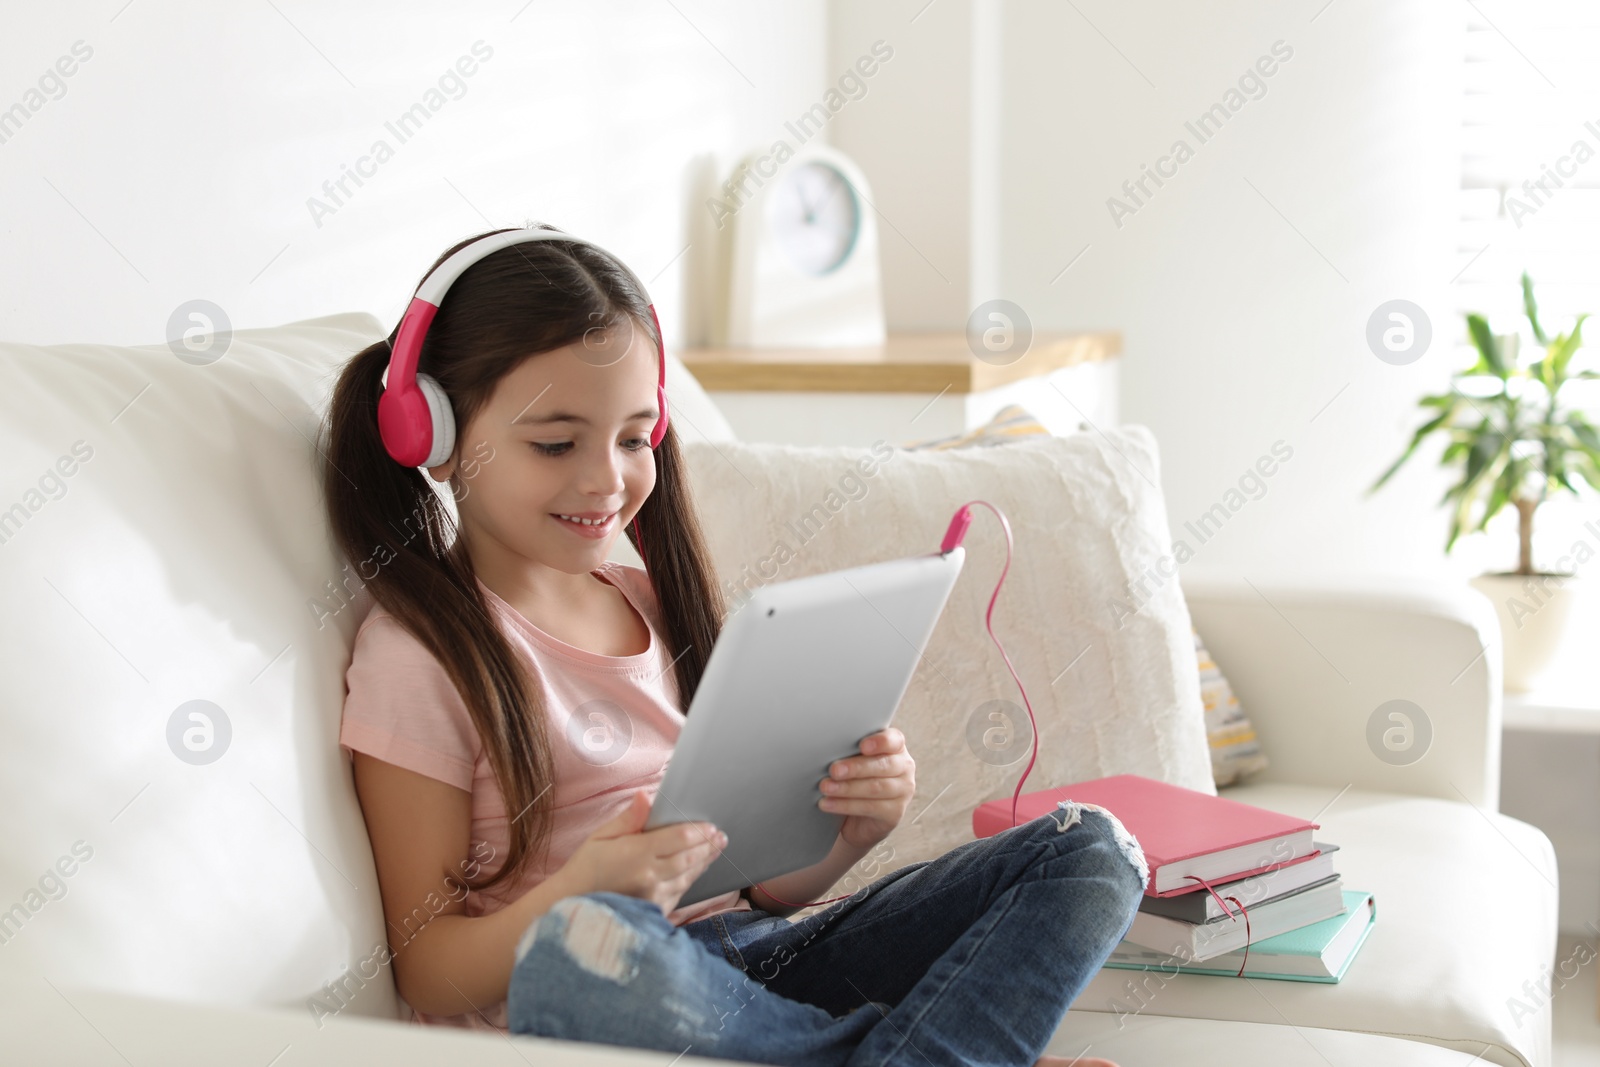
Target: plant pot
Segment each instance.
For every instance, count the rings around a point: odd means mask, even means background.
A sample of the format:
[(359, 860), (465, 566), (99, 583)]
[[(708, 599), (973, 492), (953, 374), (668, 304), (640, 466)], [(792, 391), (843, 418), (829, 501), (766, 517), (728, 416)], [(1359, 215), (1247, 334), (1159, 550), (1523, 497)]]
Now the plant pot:
[(1522, 575), (1507, 572), (1472, 577), (1470, 584), (1495, 604), (1502, 632), (1504, 656), (1504, 689), (1509, 692), (1525, 692), (1531, 689), (1551, 664), (1565, 634), (1581, 585), (1575, 574), (1544, 574)]

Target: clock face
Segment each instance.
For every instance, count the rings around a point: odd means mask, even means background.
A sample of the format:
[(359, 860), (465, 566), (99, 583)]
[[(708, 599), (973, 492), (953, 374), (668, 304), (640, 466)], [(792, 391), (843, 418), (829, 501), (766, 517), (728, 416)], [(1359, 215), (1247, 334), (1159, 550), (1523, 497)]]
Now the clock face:
[(810, 162), (794, 166), (767, 199), (766, 221), (775, 236), (777, 244), (797, 268), (811, 275), (822, 275), (834, 270), (848, 258), (856, 242), (861, 223), (858, 199), (850, 182), (840, 171), (825, 163)]

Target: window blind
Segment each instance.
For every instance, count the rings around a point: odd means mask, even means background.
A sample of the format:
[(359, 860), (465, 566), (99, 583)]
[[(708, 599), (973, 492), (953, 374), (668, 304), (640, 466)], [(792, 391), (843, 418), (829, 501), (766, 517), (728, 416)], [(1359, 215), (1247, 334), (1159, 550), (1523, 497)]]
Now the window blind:
[(1513, 330), (1521, 301), (1516, 282), (1524, 268), (1532, 276), (1543, 322), (1563, 331), (1576, 311), (1600, 312), (1600, 77), (1594, 58), (1600, 54), (1600, 4), (1588, 0), (1463, 0), (1465, 34), (1458, 240), (1453, 291), (1457, 310), (1487, 312), (1496, 330)]

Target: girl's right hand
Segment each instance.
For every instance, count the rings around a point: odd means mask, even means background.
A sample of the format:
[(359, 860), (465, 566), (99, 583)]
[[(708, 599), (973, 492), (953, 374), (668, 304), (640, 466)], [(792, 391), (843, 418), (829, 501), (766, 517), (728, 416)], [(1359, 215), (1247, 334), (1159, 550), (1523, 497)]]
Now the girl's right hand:
[(594, 830), (557, 872), (577, 894), (600, 891), (610, 891), (654, 902), (666, 916), (675, 908), (683, 893), (717, 857), (727, 842), (710, 822), (680, 822), (642, 831), (653, 801), (643, 789), (635, 791), (625, 810)]

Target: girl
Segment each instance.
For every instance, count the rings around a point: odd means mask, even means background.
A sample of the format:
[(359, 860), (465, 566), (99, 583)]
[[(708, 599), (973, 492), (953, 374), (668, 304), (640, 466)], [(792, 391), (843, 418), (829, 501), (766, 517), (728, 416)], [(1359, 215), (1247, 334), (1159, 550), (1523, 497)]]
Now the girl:
[[(1111, 813), (1083, 804), (895, 871), (797, 923), (787, 918), (834, 883), (902, 821), (914, 791), (914, 763), (897, 728), (871, 735), (819, 783), (821, 806), (845, 816), (831, 854), (815, 866), (684, 907), (677, 902), (725, 843), (714, 827), (697, 821), (641, 830), (725, 613), (662, 398), (660, 339), (646, 293), (625, 266), (589, 243), (523, 237), (468, 266), (448, 287), (421, 346), (417, 370), (434, 378), (458, 428), (443, 459), (417, 469), (390, 458), (376, 416), (396, 334), (359, 352), (341, 371), (329, 409), (323, 482), (332, 531), (347, 559), (359, 559), (375, 604), (357, 631), (341, 728), (375, 858), (398, 992), (416, 1020), (777, 1064), (1014, 1065), (1055, 1062), (1042, 1054), (1069, 1005), (1131, 924), (1147, 873), (1137, 845)], [(606, 560), (619, 530), (630, 527), (645, 570)], [(455, 516), (434, 483), (449, 483)], [(479, 238), (454, 245), (429, 271)]]

